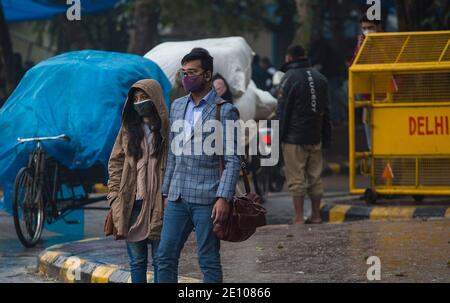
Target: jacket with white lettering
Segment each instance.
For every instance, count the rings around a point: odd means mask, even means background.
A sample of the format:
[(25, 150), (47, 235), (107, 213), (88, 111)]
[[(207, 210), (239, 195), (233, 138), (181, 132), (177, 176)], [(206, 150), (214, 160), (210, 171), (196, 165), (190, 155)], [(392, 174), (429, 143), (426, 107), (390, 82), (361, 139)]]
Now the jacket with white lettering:
[(331, 130), (330, 113), (328, 101), (328, 81), (322, 74), (315, 69), (311, 67), (308, 59), (300, 59), (285, 64), (282, 69), (285, 73), (279, 87), (277, 115), (280, 121), (280, 141), (284, 143), (297, 144), (301, 145), (322, 143), (322, 147), (327, 148), (331, 145)]

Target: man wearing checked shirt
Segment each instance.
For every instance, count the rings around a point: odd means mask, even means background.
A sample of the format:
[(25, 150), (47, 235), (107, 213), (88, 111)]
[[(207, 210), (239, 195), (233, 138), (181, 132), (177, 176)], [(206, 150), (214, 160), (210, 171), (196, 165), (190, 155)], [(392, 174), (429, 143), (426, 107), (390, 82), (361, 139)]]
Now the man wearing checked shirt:
[(198, 121), (201, 116), (202, 112), (206, 105), (208, 100), (213, 96), (214, 89), (210, 89), (206, 96), (201, 99), (199, 104), (197, 105), (190, 94), (188, 98), (188, 103), (184, 119), (184, 127), (185, 143), (189, 140), (191, 135), (194, 130), (194, 126)]
[[(220, 113), (223, 130), (223, 146), (227, 146), (227, 153), (223, 154), (224, 164), (224, 169), (221, 177), (219, 171), (219, 155), (208, 155), (202, 150), (200, 154), (187, 154), (175, 155), (172, 149), (172, 142), (176, 134), (171, 130), (169, 138), (169, 151), (163, 185), (161, 192), (165, 198), (165, 209), (160, 244), (158, 252), (158, 283), (176, 283), (178, 279), (178, 263), (181, 251), (190, 233), (195, 230), (199, 263), (203, 276), (203, 281), (207, 283), (219, 283), (223, 281), (220, 257), (220, 240), (213, 234), (213, 224), (225, 221), (229, 213), (229, 203), (232, 199), (239, 176), (240, 164), (240, 159), (237, 153), (237, 135), (231, 136), (226, 133), (226, 121), (236, 121), (239, 115), (235, 106), (230, 103), (222, 104)], [(184, 120), (184, 139), (183, 146), (192, 147), (197, 139), (204, 141), (210, 133), (194, 134), (194, 125), (202, 126), (209, 121), (216, 119), (216, 105), (222, 100), (212, 87), (213, 59), (205, 49), (195, 48), (181, 60), (183, 88), (191, 93), (174, 101), (171, 106), (170, 119), (170, 129), (177, 120)], [(230, 145), (232, 152), (228, 153)]]

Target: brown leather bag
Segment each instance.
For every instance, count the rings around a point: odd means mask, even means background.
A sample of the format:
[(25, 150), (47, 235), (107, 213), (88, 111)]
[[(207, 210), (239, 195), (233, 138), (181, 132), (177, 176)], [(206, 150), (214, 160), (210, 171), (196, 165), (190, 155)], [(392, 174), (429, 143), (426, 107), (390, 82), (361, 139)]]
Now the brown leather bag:
[[(228, 219), (224, 222), (214, 224), (213, 229), (214, 234), (221, 240), (232, 242), (241, 242), (246, 240), (256, 232), (256, 228), (262, 226), (266, 225), (266, 209), (261, 204), (261, 198), (256, 194), (250, 191), (250, 187), (244, 160), (241, 156), (241, 166), (246, 194), (242, 196), (234, 196), (230, 204), (230, 211)], [(216, 120), (220, 121), (220, 109), (222, 104), (227, 102), (223, 100), (217, 104), (216, 111)], [(224, 169), (224, 161), (223, 156), (220, 156), (219, 167), (221, 177)]]

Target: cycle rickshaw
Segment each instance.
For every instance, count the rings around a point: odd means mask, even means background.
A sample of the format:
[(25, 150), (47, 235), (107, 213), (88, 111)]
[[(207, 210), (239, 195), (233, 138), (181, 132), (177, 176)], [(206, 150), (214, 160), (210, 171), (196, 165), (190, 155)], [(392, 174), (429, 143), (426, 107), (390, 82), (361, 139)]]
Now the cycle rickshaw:
[(12, 213), (17, 234), (24, 247), (32, 247), (36, 245), (46, 224), (52, 224), (61, 219), (67, 224), (78, 224), (76, 220), (67, 219), (68, 214), (89, 204), (105, 200), (105, 194), (94, 194), (94, 184), (106, 184), (108, 178), (107, 171), (108, 159), (121, 124), (121, 112), (129, 87), (139, 79), (155, 79), (161, 84), (167, 104), (171, 86), (167, 78), (157, 64), (148, 59), (136, 55), (87, 50), (67, 53), (45, 60), (27, 72), (19, 85), (0, 110), (0, 181), (5, 189), (4, 208)]

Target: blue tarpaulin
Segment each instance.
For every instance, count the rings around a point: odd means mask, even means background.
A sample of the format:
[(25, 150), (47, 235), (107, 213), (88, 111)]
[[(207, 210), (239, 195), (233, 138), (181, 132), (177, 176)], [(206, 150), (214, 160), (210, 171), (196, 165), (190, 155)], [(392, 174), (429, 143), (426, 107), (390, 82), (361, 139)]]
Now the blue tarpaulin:
[(121, 124), (121, 113), (130, 85), (143, 78), (157, 80), (162, 86), (166, 103), (168, 107), (171, 84), (157, 64), (150, 60), (136, 55), (99, 51), (86, 50), (66, 53), (49, 59), (40, 63), (28, 71), (18, 86), (0, 110), (0, 183), (4, 189), (4, 200), (0, 207), (10, 213), (12, 208), (12, 193), (15, 177), (19, 169), (26, 165), (29, 153), (36, 147), (36, 143), (17, 144), (17, 138), (52, 136), (66, 134), (70, 137), (71, 141), (49, 141), (43, 143), (43, 147), (50, 155), (70, 169), (87, 169), (98, 161), (106, 167), (117, 134)]
[[(13, 22), (35, 20), (50, 19), (59, 14), (65, 14), (72, 5), (70, 4), (65, 5), (53, 0), (1, 0), (3, 7), (5, 18), (7, 22)], [(81, 0), (81, 15), (98, 12), (111, 9), (122, 2), (124, 0)]]

